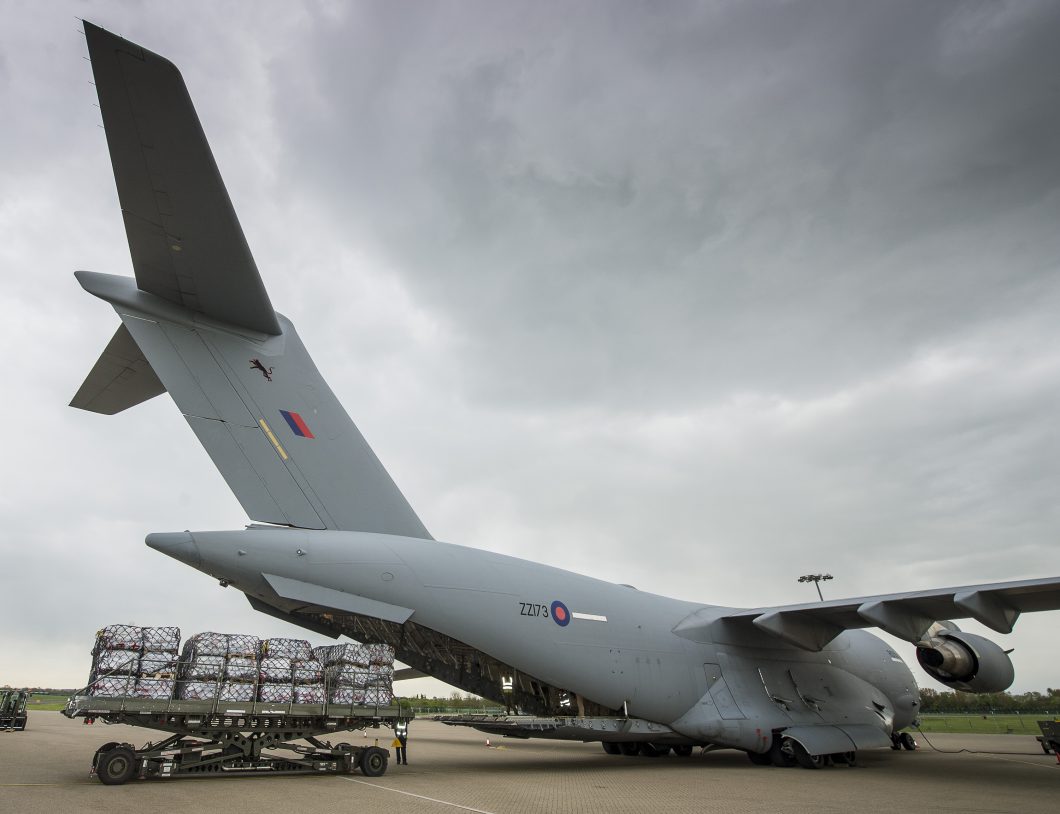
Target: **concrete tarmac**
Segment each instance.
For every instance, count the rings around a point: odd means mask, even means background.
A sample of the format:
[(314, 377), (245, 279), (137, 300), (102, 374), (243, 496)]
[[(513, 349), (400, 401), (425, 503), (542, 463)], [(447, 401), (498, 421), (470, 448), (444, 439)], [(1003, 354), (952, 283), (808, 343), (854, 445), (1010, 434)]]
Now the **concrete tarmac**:
[[(162, 734), (126, 726), (86, 725), (52, 712), (31, 711), (26, 732), (0, 732), (0, 811), (5, 814), (77, 812), (135, 813), (166, 811), (356, 812), (363, 814), (474, 812), (577, 812), (581, 814), (618, 814), (622, 812), (849, 812), (889, 810), (944, 812), (1047, 812), (1060, 807), (1060, 765), (1029, 736), (929, 735), (936, 747), (947, 750), (970, 749), (1004, 754), (947, 754), (931, 751), (924, 743), (920, 752), (866, 751), (856, 767), (829, 767), (819, 771), (755, 767), (743, 753), (725, 750), (684, 758), (635, 758), (606, 755), (598, 744), (492, 738), (488, 748), (485, 734), (424, 720), (411, 722), (408, 767), (391, 763), (384, 777), (369, 779), (361, 775), (237, 777), (136, 781), (117, 787), (106, 787), (87, 774), (94, 751), (106, 741), (127, 741), (139, 745)], [(378, 730), (371, 738), (352, 732), (335, 739), (356, 742), (390, 746), (390, 730)]]

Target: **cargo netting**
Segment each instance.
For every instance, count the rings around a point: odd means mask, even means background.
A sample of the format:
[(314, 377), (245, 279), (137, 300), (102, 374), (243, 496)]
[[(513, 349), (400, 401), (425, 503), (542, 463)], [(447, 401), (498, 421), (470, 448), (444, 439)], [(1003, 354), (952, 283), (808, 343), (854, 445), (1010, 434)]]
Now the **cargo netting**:
[(261, 639), (253, 635), (200, 632), (188, 638), (181, 649), (180, 629), (176, 627), (144, 627), (122, 624), (106, 626), (96, 634), (92, 655), (92, 671), (85, 693), (90, 696), (163, 700), (250, 702), (293, 704), (391, 705), (393, 673), (394, 648), (384, 644), (345, 643), (312, 648), (307, 640), (284, 638)]
[(283, 657), (302, 660), (313, 658), (312, 648), (308, 641), (288, 638), (273, 638), (261, 641), (260, 653), (261, 657)]
[(270, 657), (261, 658), (259, 666), (260, 681), (264, 684), (290, 684), (292, 677), (292, 659), (284, 657)]
[(271, 703), (288, 704), (293, 703), (294, 693), (294, 689), (292, 685), (288, 684), (262, 684), (259, 688), (259, 700), (262, 702)]
[(142, 677), (161, 678), (172, 678), (176, 676), (177, 672), (178, 659), (175, 652), (161, 652), (147, 651), (140, 656), (138, 675)]
[(298, 659), (292, 660), (292, 682), (296, 685), (309, 685), (322, 683), (324, 679), (323, 665), (315, 658), (308, 659)]

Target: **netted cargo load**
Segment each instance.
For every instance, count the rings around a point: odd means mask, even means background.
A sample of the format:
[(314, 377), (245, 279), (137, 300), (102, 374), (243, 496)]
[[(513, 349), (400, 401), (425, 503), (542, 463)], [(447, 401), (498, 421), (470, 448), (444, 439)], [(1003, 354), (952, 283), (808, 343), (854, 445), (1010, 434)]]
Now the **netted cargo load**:
[(324, 681), (323, 666), (316, 658), (311, 658), (307, 659), (296, 659), (292, 660), (292, 682), (296, 685), (301, 685), (320, 684)]
[(329, 662), (331, 652), (337, 646), (326, 645), (312, 648), (312, 653), (313, 657), (320, 661), (326, 667)]
[(217, 655), (198, 655), (186, 661), (182, 661), (180, 677), (190, 681), (201, 681), (216, 682), (222, 678), (224, 670), (225, 658)]
[(384, 684), (383, 683), (389, 684), (393, 682), (394, 670), (393, 665), (375, 664), (371, 664), (368, 668), (368, 683)]
[(325, 700), (325, 689), (323, 684), (313, 684), (311, 685), (296, 685), (294, 688), (294, 703), (299, 704), (323, 704)]
[(291, 684), (292, 660), (286, 657), (270, 657), (262, 657), (259, 666), (260, 681), (264, 683)]
[(395, 659), (396, 652), (394, 647), (386, 644), (369, 644), (364, 646), (368, 652), (368, 661), (370, 665), (379, 665), (392, 667)]
[(220, 685), (217, 696), (218, 700), (233, 702), (254, 702), (257, 692), (257, 688), (256, 684), (244, 683), (225, 682)]
[(261, 641), (259, 637), (243, 634), (228, 634), (227, 639), (227, 655), (245, 657), (257, 660), (261, 646)]
[(293, 702), (294, 696), (294, 687), (290, 684), (262, 684), (259, 688), (259, 700), (264, 703), (268, 703), (289, 704)]
[(193, 635), (186, 640), (182, 653), (182, 661), (190, 661), (201, 656), (224, 657), (228, 655), (228, 634), (209, 632), (201, 632)]
[(256, 659), (243, 656), (229, 656), (225, 662), (225, 679), (230, 682), (251, 683), (255, 683), (258, 679), (258, 665)]
[(178, 684), (177, 695), (178, 699), (183, 700), (193, 700), (198, 701), (213, 700), (217, 698), (218, 688), (218, 683), (214, 681), (183, 681)]
[(180, 629), (176, 627), (168, 626), (164, 627), (145, 627), (141, 629), (142, 648), (146, 651), (159, 652), (170, 652), (175, 653), (179, 651), (181, 634)]
[(343, 686), (330, 686), (328, 694), (330, 703), (344, 705), (361, 705), (365, 703), (365, 691), (363, 687)]
[(167, 700), (173, 698), (176, 682), (174, 678), (138, 678), (132, 693), (135, 698), (158, 700)]
[(285, 638), (272, 638), (261, 642), (260, 656), (265, 657), (284, 657), (292, 659), (313, 659), (312, 649), (308, 641)]
[(93, 678), (108, 674), (137, 675), (139, 670), (139, 656), (137, 652), (126, 650), (103, 650), (96, 654), (93, 660), (92, 673)]
[(369, 663), (369, 651), (367, 646), (355, 643), (344, 643), (328, 647), (327, 657), (324, 661), (325, 665), (352, 665), (362, 667), (367, 667)]
[(377, 686), (370, 686), (365, 688), (364, 693), (364, 704), (368, 705), (389, 706), (393, 700), (393, 693), (391, 687)]
[(107, 650), (115, 650), (138, 651), (142, 649), (142, 628), (133, 625), (118, 624), (107, 626), (97, 632), (93, 653), (98, 653)]
[(350, 664), (333, 664), (326, 669), (326, 680), (328, 685), (335, 687), (341, 686), (356, 687), (364, 687), (368, 678), (368, 668)]
[(133, 676), (123, 675), (112, 675), (98, 677), (90, 683), (87, 689), (87, 695), (97, 697), (126, 697), (130, 695), (135, 685), (136, 680)]
[(139, 676), (147, 678), (171, 678), (176, 676), (178, 661), (175, 652), (158, 652), (146, 651), (139, 657)]

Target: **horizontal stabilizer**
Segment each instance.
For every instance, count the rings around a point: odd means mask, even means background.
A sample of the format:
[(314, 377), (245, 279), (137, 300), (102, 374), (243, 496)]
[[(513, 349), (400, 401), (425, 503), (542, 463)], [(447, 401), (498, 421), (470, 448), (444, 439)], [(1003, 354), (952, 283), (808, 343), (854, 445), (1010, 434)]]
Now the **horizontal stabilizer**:
[(745, 624), (807, 650), (820, 651), (843, 630), (871, 627), (878, 627), (899, 638), (917, 643), (934, 622), (952, 619), (971, 618), (1000, 633), (1009, 633), (1021, 613), (1060, 609), (1060, 577), (1008, 582), (884, 595), (773, 607), (718, 612), (715, 608), (699, 610), (675, 626), (674, 633), (695, 641), (712, 641), (717, 625)]
[(141, 290), (220, 321), (272, 335), (280, 334), (278, 321), (182, 77), (172, 62), (85, 21), (84, 27), (137, 284)]
[(150, 399), (165, 392), (165, 388), (124, 324), (119, 327), (70, 403), (72, 407), (107, 415), (112, 415)]

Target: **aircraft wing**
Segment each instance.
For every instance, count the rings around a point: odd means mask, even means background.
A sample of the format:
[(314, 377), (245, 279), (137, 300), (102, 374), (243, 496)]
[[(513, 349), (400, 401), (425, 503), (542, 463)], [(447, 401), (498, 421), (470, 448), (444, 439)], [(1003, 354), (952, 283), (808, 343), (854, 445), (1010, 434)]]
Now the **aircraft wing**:
[(958, 618), (972, 618), (1000, 633), (1009, 633), (1021, 613), (1060, 609), (1060, 577), (977, 585), (871, 596), (783, 606), (724, 611), (719, 615), (716, 609), (701, 609), (674, 627), (674, 633), (693, 639), (712, 625), (746, 624), (808, 650), (819, 651), (845, 629), (876, 627), (904, 640), (918, 643), (934, 622)]

